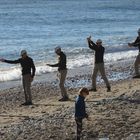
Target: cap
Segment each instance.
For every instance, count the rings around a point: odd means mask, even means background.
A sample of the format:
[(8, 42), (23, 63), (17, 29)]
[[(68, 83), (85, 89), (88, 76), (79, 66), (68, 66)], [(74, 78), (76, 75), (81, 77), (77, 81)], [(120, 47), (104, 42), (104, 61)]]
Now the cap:
[(21, 55), (26, 54), (27, 54), (27, 51), (26, 50), (22, 50), (21, 53)]
[(55, 49), (55, 52), (60, 51), (61, 51), (61, 47), (59, 46), (58, 45)]
[(103, 40), (99, 39), (95, 42), (100, 43), (102, 43), (102, 41)]
[(79, 91), (80, 94), (84, 92), (88, 94), (87, 95), (89, 94), (89, 90), (88, 89), (84, 87), (85, 88), (81, 88)]
[(138, 33), (140, 33), (140, 27), (138, 30)]

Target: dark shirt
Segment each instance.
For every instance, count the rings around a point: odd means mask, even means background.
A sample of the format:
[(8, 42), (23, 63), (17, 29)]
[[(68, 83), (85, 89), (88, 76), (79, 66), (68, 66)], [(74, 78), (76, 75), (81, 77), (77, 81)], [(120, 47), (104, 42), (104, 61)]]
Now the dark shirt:
[(135, 47), (138, 47), (140, 53), (140, 37), (138, 36), (135, 41), (135, 42), (131, 44)]
[(85, 109), (85, 103), (84, 99), (86, 99), (82, 96), (78, 95), (76, 99), (75, 106), (75, 117), (80, 118), (87, 118), (88, 116)]
[(53, 67), (58, 67), (58, 71), (62, 70), (66, 70), (67, 69), (66, 66), (66, 56), (62, 51), (59, 55), (58, 62), (57, 64), (49, 65)]
[(88, 44), (89, 44), (89, 48), (95, 51), (95, 63), (104, 63), (104, 59), (103, 56), (104, 58), (104, 54), (105, 48), (102, 46), (97, 46), (93, 41), (89, 41)]
[[(33, 78), (35, 74), (35, 69), (36, 71), (35, 66), (33, 62), (32, 58), (31, 58), (27, 56), (27, 57), (23, 59), (24, 58), (20, 58), (17, 60), (12, 60), (14, 61), (10, 60), (5, 60), (4, 62), (12, 64), (15, 64), (20, 63), (22, 68), (22, 75), (31, 74), (31, 75), (32, 77)], [(32, 69), (32, 73), (31, 73), (31, 69)]]

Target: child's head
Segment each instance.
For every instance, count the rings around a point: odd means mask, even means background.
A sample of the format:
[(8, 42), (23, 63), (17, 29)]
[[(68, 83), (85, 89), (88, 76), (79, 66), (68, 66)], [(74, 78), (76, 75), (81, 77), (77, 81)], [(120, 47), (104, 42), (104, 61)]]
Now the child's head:
[(84, 96), (82, 97), (87, 97), (85, 96), (89, 95), (89, 90), (86, 88), (81, 88), (79, 91), (79, 95)]

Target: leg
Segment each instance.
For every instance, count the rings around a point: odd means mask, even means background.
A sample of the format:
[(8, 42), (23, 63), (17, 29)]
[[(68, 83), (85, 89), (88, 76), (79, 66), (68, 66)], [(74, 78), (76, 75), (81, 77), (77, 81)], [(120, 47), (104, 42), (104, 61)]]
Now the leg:
[(27, 93), (26, 88), (26, 83), (25, 76), (23, 76), (22, 80), (24, 92), (25, 98), (25, 103), (29, 102), (28, 101)]
[(77, 128), (77, 140), (80, 140), (82, 129), (82, 119), (81, 118), (77, 118), (76, 120)]
[(67, 70), (61, 70), (60, 73), (60, 78), (59, 76), (60, 80), (59, 86), (60, 88), (62, 97), (64, 98), (68, 98), (67, 92), (64, 86), (65, 81), (67, 73)]
[(30, 90), (31, 84), (31, 75), (29, 74), (24, 76), (25, 78), (24, 84), (25, 86), (25, 90), (27, 101), (26, 102), (28, 103), (32, 103), (31, 88)]
[(105, 73), (104, 63), (101, 63), (99, 66), (99, 70), (101, 74), (102, 78), (104, 81), (109, 92), (110, 90), (110, 85)]
[(28, 99), (29, 103), (32, 103), (32, 99), (31, 90), (31, 75), (28, 75), (27, 90), (28, 95)]
[(140, 58), (140, 54), (139, 54), (136, 59), (134, 65), (135, 69), (135, 73), (136, 75), (140, 75), (139, 70)]
[(96, 81), (98, 70), (98, 64), (95, 64), (92, 76), (92, 89), (96, 89)]

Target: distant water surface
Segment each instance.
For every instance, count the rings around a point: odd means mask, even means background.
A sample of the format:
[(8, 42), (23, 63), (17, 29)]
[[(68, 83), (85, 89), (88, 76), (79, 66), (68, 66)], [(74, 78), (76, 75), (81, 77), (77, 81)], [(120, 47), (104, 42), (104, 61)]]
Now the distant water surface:
[[(54, 48), (58, 45), (62, 47), (68, 58), (68, 69), (74, 69), (74, 68), (93, 64), (93, 55), (92, 51), (88, 48), (87, 44), (86, 39), (89, 35), (92, 35), (92, 38), (95, 42), (97, 38), (101, 38), (106, 49), (105, 62), (109, 63), (114, 61), (130, 59), (137, 55), (137, 50), (128, 48), (127, 43), (132, 41), (136, 39), (137, 34), (137, 30), (140, 26), (139, 22), (140, 20), (140, 0), (75, 0), (31, 0), (11, 0), (13, 1), (5, 0), (0, 0), (0, 57), (8, 59), (16, 59), (20, 57), (19, 54), (22, 49), (26, 49), (31, 57), (34, 59), (37, 69), (37, 75), (40, 75), (44, 73), (55, 71), (57, 69), (50, 68), (45, 65), (47, 62), (52, 63), (57, 62), (57, 58), (54, 52)], [(0, 63), (0, 81), (3, 81), (19, 79), (21, 74), (19, 65), (12, 65), (4, 63)]]

